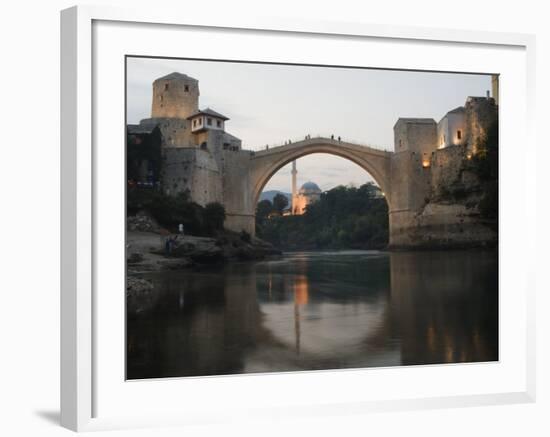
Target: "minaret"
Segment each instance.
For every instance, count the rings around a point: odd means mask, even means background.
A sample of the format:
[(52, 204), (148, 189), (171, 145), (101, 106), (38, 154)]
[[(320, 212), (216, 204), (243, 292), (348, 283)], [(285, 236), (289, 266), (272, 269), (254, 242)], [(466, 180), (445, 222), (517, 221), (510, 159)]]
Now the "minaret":
[(294, 215), (295, 213), (296, 202), (297, 190), (297, 175), (296, 163), (295, 159), (292, 163), (292, 172), (291, 170), (292, 178), (292, 187), (291, 208), (291, 214)]

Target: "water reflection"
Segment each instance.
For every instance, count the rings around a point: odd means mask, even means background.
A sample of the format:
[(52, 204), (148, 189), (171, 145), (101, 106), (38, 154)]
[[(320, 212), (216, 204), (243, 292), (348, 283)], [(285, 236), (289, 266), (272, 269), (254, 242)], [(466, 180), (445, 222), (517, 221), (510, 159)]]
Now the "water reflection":
[(127, 378), (211, 375), (255, 372), (324, 369), (497, 360), (498, 356), (498, 327), (497, 258), (494, 252), (391, 253), (353, 252), (292, 254), (280, 260), (230, 265), (222, 269), (193, 272), (173, 272), (146, 275), (154, 281), (157, 294), (154, 308), (146, 313), (128, 317)]

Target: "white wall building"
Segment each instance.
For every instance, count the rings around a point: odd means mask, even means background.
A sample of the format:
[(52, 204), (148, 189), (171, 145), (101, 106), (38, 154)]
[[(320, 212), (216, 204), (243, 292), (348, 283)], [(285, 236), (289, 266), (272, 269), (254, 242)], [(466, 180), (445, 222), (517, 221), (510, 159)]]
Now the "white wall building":
[(188, 117), (187, 118), (191, 123), (191, 130), (193, 133), (205, 130), (217, 130), (224, 131), (224, 127), (225, 121), (229, 120), (228, 118), (221, 114), (209, 108), (204, 109), (206, 110), (201, 110), (197, 111)]
[(437, 126), (437, 148), (443, 148), (454, 145), (461, 145), (465, 144), (466, 138), (465, 132), (466, 124), (466, 115), (464, 107), (460, 106), (449, 112), (440, 120)]

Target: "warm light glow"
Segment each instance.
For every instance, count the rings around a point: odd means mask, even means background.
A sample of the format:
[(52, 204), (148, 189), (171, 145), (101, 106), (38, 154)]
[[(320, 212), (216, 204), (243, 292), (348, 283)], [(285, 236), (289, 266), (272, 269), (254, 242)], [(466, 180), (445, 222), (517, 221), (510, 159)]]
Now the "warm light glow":
[(307, 305), (309, 298), (309, 286), (307, 277), (304, 276), (300, 276), (296, 278), (294, 285), (294, 299), (296, 305)]
[(430, 160), (426, 158), (425, 157), (422, 161), (422, 167), (425, 168), (429, 168), (430, 166)]
[(472, 159), (472, 154), (473, 153), (469, 152), (467, 154), (467, 159), (470, 160)]

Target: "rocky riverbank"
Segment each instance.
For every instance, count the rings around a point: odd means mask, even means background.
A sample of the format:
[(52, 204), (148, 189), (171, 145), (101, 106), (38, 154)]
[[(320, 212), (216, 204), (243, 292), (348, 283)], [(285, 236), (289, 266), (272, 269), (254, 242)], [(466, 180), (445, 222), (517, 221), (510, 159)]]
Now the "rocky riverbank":
[[(269, 243), (249, 235), (226, 231), (221, 232), (214, 238), (171, 234), (162, 228), (153, 220), (145, 215), (127, 217), (127, 226), (126, 257), (129, 274), (155, 271), (184, 269), (199, 265), (214, 264), (236, 261), (249, 261), (262, 259), (269, 256), (276, 256), (282, 253)], [(168, 254), (166, 250), (166, 242), (167, 238), (175, 238)]]

